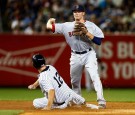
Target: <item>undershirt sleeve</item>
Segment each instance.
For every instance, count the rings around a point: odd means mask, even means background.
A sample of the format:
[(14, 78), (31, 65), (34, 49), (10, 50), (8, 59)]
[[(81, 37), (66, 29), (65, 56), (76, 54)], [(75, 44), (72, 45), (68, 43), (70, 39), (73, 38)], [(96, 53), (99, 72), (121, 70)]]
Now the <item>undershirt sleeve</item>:
[(92, 40), (95, 44), (100, 45), (101, 45), (101, 43), (103, 38), (98, 37), (94, 36), (94, 38)]

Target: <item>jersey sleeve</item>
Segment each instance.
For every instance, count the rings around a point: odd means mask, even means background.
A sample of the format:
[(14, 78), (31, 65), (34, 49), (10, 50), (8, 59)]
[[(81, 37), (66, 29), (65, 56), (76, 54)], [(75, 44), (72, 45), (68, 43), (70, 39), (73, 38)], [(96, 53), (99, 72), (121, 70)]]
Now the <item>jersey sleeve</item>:
[(88, 22), (87, 25), (89, 25), (87, 28), (90, 33), (96, 37), (100, 38), (104, 38), (104, 35), (102, 31), (98, 26), (91, 22)]
[(62, 23), (57, 23), (56, 22), (55, 27), (54, 33), (63, 34), (63, 30), (64, 24)]
[(94, 28), (93, 35), (99, 38), (104, 38), (104, 35), (102, 31), (99, 27), (94, 24), (93, 26)]

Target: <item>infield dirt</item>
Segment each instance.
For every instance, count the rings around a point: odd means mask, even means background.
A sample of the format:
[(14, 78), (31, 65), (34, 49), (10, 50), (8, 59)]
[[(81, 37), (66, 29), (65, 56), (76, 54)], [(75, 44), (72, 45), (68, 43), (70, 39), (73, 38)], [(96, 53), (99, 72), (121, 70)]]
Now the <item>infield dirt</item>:
[[(45, 111), (34, 109), (34, 107), (32, 105), (32, 101), (0, 101), (0, 110), (24, 110), (24, 112), (19, 114), (22, 115), (135, 115), (135, 103), (121, 102), (107, 102), (107, 108), (105, 109), (101, 109), (95, 110), (97, 109), (92, 109), (84, 107), (69, 107), (65, 109), (61, 110), (57, 109), (49, 111)], [(97, 104), (94, 102), (89, 102), (89, 103), (93, 104)]]

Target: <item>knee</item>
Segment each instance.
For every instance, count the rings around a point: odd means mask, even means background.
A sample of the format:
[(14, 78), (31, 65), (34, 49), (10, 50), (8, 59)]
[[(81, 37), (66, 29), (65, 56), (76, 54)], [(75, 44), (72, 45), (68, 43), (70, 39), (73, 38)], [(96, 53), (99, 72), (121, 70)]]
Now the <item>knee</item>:
[(80, 84), (75, 82), (71, 82), (73, 88), (80, 88)]
[(78, 79), (71, 79), (71, 84), (75, 87), (79, 87), (80, 83), (80, 80)]
[(38, 102), (38, 100), (36, 99), (33, 100), (33, 105), (36, 109), (40, 108)]

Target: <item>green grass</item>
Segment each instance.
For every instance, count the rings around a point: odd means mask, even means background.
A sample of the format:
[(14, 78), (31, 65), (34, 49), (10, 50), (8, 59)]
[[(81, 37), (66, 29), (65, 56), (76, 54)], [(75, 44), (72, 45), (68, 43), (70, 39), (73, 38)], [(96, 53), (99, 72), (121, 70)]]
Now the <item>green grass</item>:
[(26, 88), (0, 88), (0, 100), (33, 100), (35, 98), (39, 97), (43, 97), (43, 94), (42, 94), (40, 89), (38, 88), (34, 90), (30, 90)]
[(24, 111), (22, 110), (0, 110), (0, 115), (17, 115), (22, 112)]
[[(43, 93), (42, 95), (40, 88), (38, 88), (34, 90), (29, 90), (26, 88), (0, 88), (0, 100), (31, 100), (31, 101), (36, 98), (43, 97)], [(104, 89), (104, 96), (107, 102), (135, 102), (135, 89)], [(86, 100), (87, 101), (96, 101), (96, 96), (97, 98), (95, 91), (88, 92), (84, 89), (82, 89), (82, 95)], [(0, 115), (16, 115), (24, 111), (22, 110), (0, 110)]]
[(114, 102), (112, 101), (119, 102), (135, 102), (135, 89), (113, 89), (109, 90), (106, 90), (105, 93), (106, 100), (110, 101)]
[[(104, 98), (105, 98), (107, 102), (135, 102), (135, 89), (126, 89), (128, 88), (124, 89), (125, 88), (121, 89), (104, 89)], [(95, 91), (87, 92), (86, 90), (82, 90), (82, 96), (85, 97), (86, 100), (89, 101), (95, 101), (97, 96), (96, 95)]]
[[(0, 88), (0, 100), (32, 100), (39, 97), (43, 97), (43, 93), (42, 95), (40, 88), (33, 90), (29, 90), (26, 88)], [(135, 89), (126, 89), (122, 88), (124, 89), (104, 89), (104, 95), (105, 99), (109, 102), (135, 102)], [(96, 99), (96, 95), (95, 91), (87, 92), (84, 88), (82, 91), (82, 96), (88, 101), (95, 101)]]

